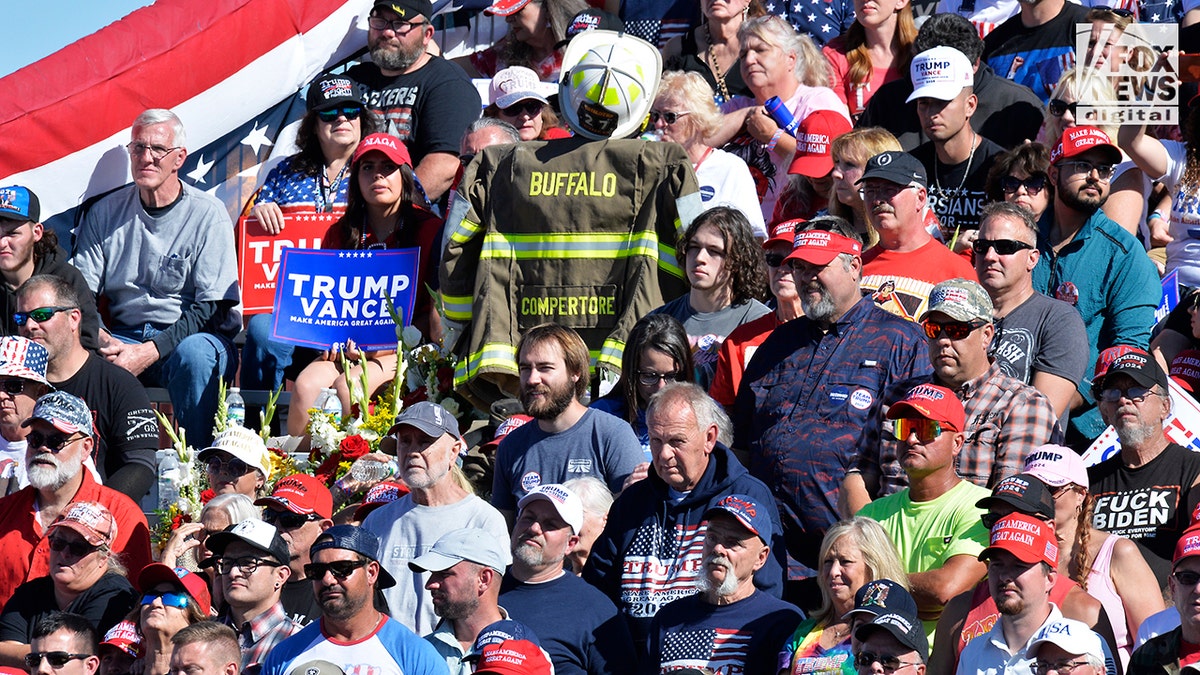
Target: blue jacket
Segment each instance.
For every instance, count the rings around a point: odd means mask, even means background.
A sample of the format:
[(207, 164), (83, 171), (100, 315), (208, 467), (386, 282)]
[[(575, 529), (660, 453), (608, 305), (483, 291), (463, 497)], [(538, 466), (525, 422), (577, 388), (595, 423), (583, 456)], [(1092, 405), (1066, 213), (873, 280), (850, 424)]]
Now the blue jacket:
[[(1074, 305), (1084, 321), (1089, 347), (1089, 366), (1077, 389), (1087, 403), (1094, 403), (1091, 392), (1092, 374), (1099, 352), (1111, 346), (1126, 345), (1147, 349), (1155, 321), (1154, 313), (1162, 297), (1161, 283), (1155, 267), (1146, 254), (1143, 245), (1099, 209), (1084, 224), (1075, 237), (1056, 254), (1051, 247), (1048, 237), (1052, 224), (1052, 213), (1041, 221), (1038, 245), (1041, 256), (1032, 274), (1034, 290)], [(1095, 409), (1072, 417), (1071, 425), (1088, 438), (1096, 438), (1106, 428)]]
[(609, 596), (630, 622), (630, 629), (635, 645), (645, 646), (651, 620), (661, 607), (672, 601), (696, 593), (695, 581), (703, 574), (702, 561), (705, 530), (702, 526), (703, 514), (728, 494), (743, 494), (753, 497), (760, 507), (768, 510), (774, 531), (768, 561), (755, 575), (755, 586), (776, 597), (781, 597), (786, 563), (781, 524), (774, 499), (769, 489), (742, 466), (729, 448), (719, 442), (711, 453), (705, 473), (695, 488), (677, 504), (672, 504), (667, 484), (651, 468), (648, 478), (632, 485), (623, 492), (610, 510), (606, 527), (594, 544), (582, 577)]

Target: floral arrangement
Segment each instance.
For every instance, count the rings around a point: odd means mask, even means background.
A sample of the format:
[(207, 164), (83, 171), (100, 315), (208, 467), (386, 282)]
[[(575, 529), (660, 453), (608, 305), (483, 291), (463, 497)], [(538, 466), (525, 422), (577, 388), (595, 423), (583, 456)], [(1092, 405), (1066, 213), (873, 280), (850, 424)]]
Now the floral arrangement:
[(164, 495), (160, 495), (160, 503), (155, 511), (156, 521), (151, 531), (151, 538), (155, 559), (161, 558), (161, 550), (174, 531), (183, 523), (191, 522), (199, 517), (202, 506), (202, 493), (212, 491), (207, 489), (207, 477), (196, 458), (196, 451), (186, 443), (186, 431), (181, 427), (176, 429), (165, 415), (156, 411), (161, 428), (165, 430), (172, 443), (170, 449), (177, 466), (160, 467), (161, 479), (174, 485), (178, 491), (178, 497), (166, 503)]
[[(351, 413), (345, 417), (314, 408), (310, 409), (307, 431), (311, 439), (310, 466), (315, 466), (314, 475), (331, 485), (348, 472), (354, 460), (366, 454), (378, 451), (382, 440), (394, 422), (395, 416), (406, 407), (420, 401), (429, 401), (441, 404), (451, 415), (460, 416), (464, 406), (453, 390), (453, 375), (457, 360), (453, 355), (444, 354), (440, 345), (431, 343), (421, 344), (422, 334), (413, 326), (404, 326), (397, 310), (389, 298), (388, 309), (397, 326), (397, 373), (386, 393), (373, 400), (369, 399), (369, 382), (364, 370), (357, 381), (348, 381), (351, 401)], [(350, 366), (343, 352), (340, 356), (342, 372), (348, 372)]]

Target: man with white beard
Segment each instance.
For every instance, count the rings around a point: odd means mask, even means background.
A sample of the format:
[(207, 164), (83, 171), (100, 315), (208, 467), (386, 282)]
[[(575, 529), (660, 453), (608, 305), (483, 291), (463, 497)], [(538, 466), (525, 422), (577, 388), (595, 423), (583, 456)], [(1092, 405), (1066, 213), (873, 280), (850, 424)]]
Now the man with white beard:
[(1188, 526), (1200, 498), (1200, 455), (1168, 440), (1164, 434), (1163, 423), (1171, 409), (1167, 378), (1155, 358), (1141, 348), (1118, 346), (1102, 351), (1098, 358), (1093, 383), (1093, 392), (1104, 422), (1113, 426), (1120, 440), (1120, 453), (1088, 469), (1090, 490), (1095, 500), (1093, 523), (1097, 528), (1133, 540), (1139, 547), (1161, 586), (1166, 587), (1176, 543)]
[(775, 671), (776, 656), (803, 617), (796, 607), (757, 589), (752, 576), (768, 560), (773, 526), (765, 508), (748, 495), (734, 494), (726, 497), (706, 512), (706, 532), (704, 541), (702, 575), (698, 581), (699, 593), (673, 601), (660, 610), (651, 623), (649, 653), (656, 664), (653, 671), (661, 673), (684, 668), (710, 669), (714, 672), (766, 673)]
[(124, 494), (98, 484), (89, 472), (83, 470), (83, 460), (91, 455), (95, 440), (90, 409), (84, 401), (65, 392), (55, 391), (39, 398), (30, 416), (21, 426), (28, 427), (26, 461), (29, 485), (21, 490), (0, 500), (0, 523), (5, 523), (0, 540), (0, 605), (6, 603), (17, 586), (23, 582), (49, 574), (49, 544), (44, 531), (71, 503), (78, 501), (98, 502), (109, 510), (117, 527), (117, 535), (110, 548), (121, 553), (128, 569), (139, 570), (151, 562), (149, 532), (147, 521), (138, 506)]
[[(921, 327), (881, 309), (859, 289), (862, 272), (862, 241), (851, 225), (839, 217), (815, 218), (795, 235), (793, 247), (784, 264), (790, 264), (805, 315), (775, 328), (748, 363), (730, 416), (734, 421), (734, 450), (749, 453), (749, 472), (773, 490), (781, 519), (789, 566), (784, 599), (812, 605), (818, 595), (815, 578), (821, 541), (827, 529), (839, 520), (838, 505), (843, 479), (854, 467), (855, 459), (878, 449), (885, 402), (897, 401), (916, 381), (927, 381), (932, 369)], [(862, 496), (843, 515), (848, 515), (878, 491), (879, 476), (855, 473), (846, 480), (847, 487)]]
[(605, 594), (564, 569), (564, 559), (577, 544), (585, 519), (583, 502), (574, 492), (560, 484), (542, 484), (521, 498), (511, 540), (512, 563), (502, 583), (499, 602), (511, 618), (530, 628), (550, 656), (556, 675), (594, 675), (635, 672), (633, 643), (627, 625), (614, 604)]

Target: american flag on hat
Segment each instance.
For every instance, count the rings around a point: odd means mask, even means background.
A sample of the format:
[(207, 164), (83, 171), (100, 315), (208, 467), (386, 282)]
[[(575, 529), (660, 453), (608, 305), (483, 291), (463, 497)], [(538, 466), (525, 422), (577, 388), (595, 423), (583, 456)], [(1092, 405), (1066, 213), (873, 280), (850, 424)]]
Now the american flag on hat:
[(0, 375), (9, 375), (35, 381), (49, 385), (45, 375), (48, 362), (48, 352), (42, 345), (22, 337), (0, 337)]

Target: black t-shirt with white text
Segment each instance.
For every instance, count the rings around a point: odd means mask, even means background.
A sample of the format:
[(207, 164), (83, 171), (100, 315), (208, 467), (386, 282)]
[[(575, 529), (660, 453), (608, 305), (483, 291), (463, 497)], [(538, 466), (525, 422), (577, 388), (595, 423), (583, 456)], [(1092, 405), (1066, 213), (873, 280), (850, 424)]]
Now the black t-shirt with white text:
[(1005, 152), (1004, 148), (981, 136), (977, 136), (978, 142), (972, 157), (960, 163), (949, 165), (937, 161), (933, 141), (924, 143), (910, 153), (924, 164), (929, 180), (928, 197), (930, 207), (938, 217), (945, 240), (949, 242), (954, 238), (956, 231), (977, 230), (979, 226), (981, 209), (988, 201), (986, 190), (987, 175), (995, 156)]
[(1098, 529), (1131, 539), (1138, 544), (1161, 586), (1165, 586), (1170, 573), (1175, 544), (1188, 526), (1200, 492), (1192, 487), (1200, 476), (1200, 454), (1170, 442), (1158, 456), (1138, 468), (1125, 467), (1118, 455), (1089, 468), (1090, 493), (1095, 497), (1093, 525)]
[(392, 77), (383, 75), (374, 63), (363, 63), (349, 69), (347, 75), (359, 83), (366, 106), (374, 115), (380, 131), (394, 135), (404, 142), (416, 167), (427, 154), (438, 152), (459, 153), (460, 140), (468, 125), (480, 116), (482, 105), (479, 93), (461, 67), (440, 57), (433, 57), (414, 72)]

